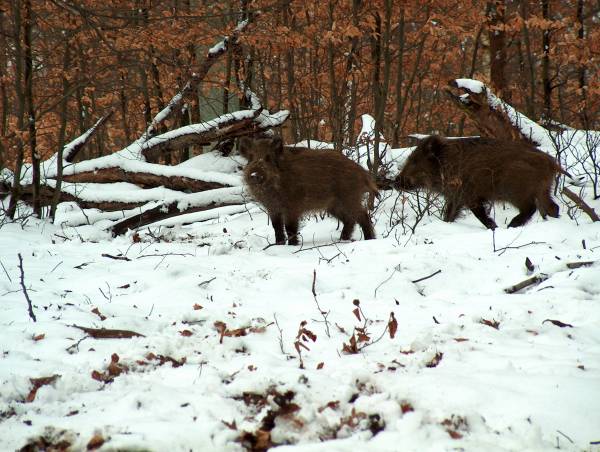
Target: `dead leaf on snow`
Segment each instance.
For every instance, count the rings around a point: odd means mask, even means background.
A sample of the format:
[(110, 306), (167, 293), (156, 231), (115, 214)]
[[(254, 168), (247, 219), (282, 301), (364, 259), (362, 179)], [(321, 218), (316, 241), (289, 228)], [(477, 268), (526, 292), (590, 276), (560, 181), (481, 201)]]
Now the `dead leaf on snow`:
[(96, 450), (100, 448), (105, 442), (105, 440), (101, 434), (97, 433), (96, 433), (90, 440), (87, 445), (87, 450)]
[(29, 393), (25, 401), (29, 403), (35, 399), (38, 389), (46, 385), (50, 385), (54, 383), (61, 376), (55, 373), (55, 375), (47, 377), (33, 378), (29, 378), (32, 385), (32, 388)]
[(431, 368), (437, 367), (443, 357), (443, 353), (441, 352), (437, 352), (433, 358), (427, 363), (426, 364), (425, 363), (426, 367)]

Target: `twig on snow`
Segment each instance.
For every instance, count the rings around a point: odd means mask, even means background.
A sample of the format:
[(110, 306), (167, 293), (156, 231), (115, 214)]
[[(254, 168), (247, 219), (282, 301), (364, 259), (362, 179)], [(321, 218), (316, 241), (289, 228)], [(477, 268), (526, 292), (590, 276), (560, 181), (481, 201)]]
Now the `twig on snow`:
[(216, 279), (216, 275), (215, 277), (209, 279), (201, 282), (197, 285), (200, 287), (202, 287), (209, 284), (211, 282)]
[(55, 271), (63, 262), (64, 261), (60, 261), (50, 272), (51, 273)]
[(1, 266), (10, 282), (12, 283), (12, 280), (3, 263), (0, 260), (0, 266)]
[(568, 436), (559, 430), (556, 430), (557, 432), (558, 433), (564, 437), (572, 444), (574, 444), (573, 440)]
[(136, 259), (138, 259), (148, 257), (156, 257), (177, 256), (194, 256), (194, 254), (192, 253), (163, 253), (161, 254), (149, 254), (137, 256)]
[(101, 293), (104, 297), (109, 303), (112, 302), (112, 295), (109, 284), (106, 281), (106, 283), (108, 290), (108, 296), (104, 293), (100, 287), (98, 288)]
[(79, 350), (79, 346), (82, 341), (90, 337), (89, 335), (86, 335), (80, 339), (74, 344), (73, 344), (64, 350), (71, 354), (73, 353), (72, 351), (73, 349), (77, 349), (78, 352)]
[(330, 334), (329, 325), (327, 318), (330, 312), (330, 311), (325, 312), (321, 309), (318, 301), (315, 287), (316, 285), (316, 271), (314, 268), (313, 273), (312, 292), (314, 300), (320, 313), (324, 320), (326, 332), (327, 337), (331, 338)]
[(578, 262), (568, 263), (566, 264), (567, 268), (572, 269), (576, 269), (581, 267), (585, 267), (593, 265), (597, 261), (580, 261), (582, 262)]
[(130, 261), (131, 259), (125, 256), (116, 256), (105, 253), (104, 252), (101, 256), (115, 260), (119, 260)]
[(28, 312), (31, 319), (35, 322), (37, 321), (33, 309), (32, 303), (25, 286), (24, 279), (23, 261), (22, 257), (20, 253), (18, 253), (19, 264), (20, 274), (20, 283), (25, 297), (28, 304)]
[(545, 274), (546, 273), (542, 273), (534, 276), (514, 285), (504, 289), (505, 293), (512, 294), (517, 292), (525, 288), (530, 286), (539, 284), (549, 278), (549, 275)]
[(145, 337), (145, 336), (136, 332), (127, 330), (111, 329), (107, 329), (103, 328), (99, 329), (80, 326), (73, 323), (72, 327), (79, 329), (85, 332), (91, 337), (95, 339), (117, 339), (137, 337)]
[(397, 270), (398, 272), (399, 265), (394, 267), (392, 272), (390, 276), (383, 281), (375, 288), (374, 292), (374, 296), (376, 299), (378, 289), (392, 278), (396, 272)]
[(283, 332), (279, 324), (275, 313), (273, 314), (276, 326), (279, 332), (279, 344), (282, 354), (287, 355), (284, 349), (283, 340), (282, 332), (283, 334)]
[(337, 246), (338, 243), (344, 243), (340, 241), (336, 241), (336, 242), (329, 243), (327, 244), (317, 245), (310, 247), (305, 248), (301, 247), (301, 248), (293, 252), (293, 254), (300, 253), (298, 252), (306, 251), (323, 247), (333, 246)]
[(412, 283), (416, 283), (421, 282), (430, 278), (442, 272), (442, 270), (440, 269), (435, 272), (427, 276), (420, 278), (416, 280), (411, 281)]

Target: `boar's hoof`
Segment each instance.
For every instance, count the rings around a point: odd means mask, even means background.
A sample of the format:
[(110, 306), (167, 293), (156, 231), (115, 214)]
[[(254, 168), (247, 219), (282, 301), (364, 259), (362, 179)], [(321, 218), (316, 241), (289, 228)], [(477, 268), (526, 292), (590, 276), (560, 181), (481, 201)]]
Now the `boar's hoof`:
[(298, 236), (296, 235), (293, 236), (288, 238), (288, 245), (292, 245), (294, 246), (299, 245), (299, 243)]

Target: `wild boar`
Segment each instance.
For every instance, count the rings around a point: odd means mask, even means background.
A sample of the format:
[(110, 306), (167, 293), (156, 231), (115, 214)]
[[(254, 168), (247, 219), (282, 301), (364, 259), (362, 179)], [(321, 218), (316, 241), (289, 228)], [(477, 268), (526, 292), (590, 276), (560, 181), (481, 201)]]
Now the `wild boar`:
[(244, 170), (244, 180), (252, 196), (264, 206), (270, 217), (275, 234), (276, 244), (285, 244), (287, 238), (288, 245), (298, 245), (299, 219), (307, 213), (326, 212), (342, 222), (341, 240), (350, 240), (356, 223), (360, 224), (365, 240), (376, 238), (368, 212), (363, 203), (364, 193), (377, 193), (377, 188), (367, 171), (351, 160), (336, 151), (318, 151), (302, 149), (284, 150), (282, 142), (279, 138), (253, 140), (245, 137), (240, 139), (240, 153), (248, 159), (248, 163)]
[(486, 205), (498, 201), (508, 202), (519, 209), (519, 213), (510, 222), (508, 227), (516, 227), (524, 225), (538, 209), (543, 218), (547, 216), (558, 217), (560, 207), (551, 199), (551, 192), (557, 171), (564, 172), (555, 160), (550, 156), (525, 143), (488, 138), (475, 138), (450, 140), (437, 136), (431, 136), (421, 141), (409, 157), (395, 181), (396, 188), (406, 190), (421, 188), (444, 195), (446, 202), (443, 217), (444, 221), (451, 222), (456, 219), (462, 208), (467, 207), (488, 229), (495, 229), (497, 225), (487, 212)]

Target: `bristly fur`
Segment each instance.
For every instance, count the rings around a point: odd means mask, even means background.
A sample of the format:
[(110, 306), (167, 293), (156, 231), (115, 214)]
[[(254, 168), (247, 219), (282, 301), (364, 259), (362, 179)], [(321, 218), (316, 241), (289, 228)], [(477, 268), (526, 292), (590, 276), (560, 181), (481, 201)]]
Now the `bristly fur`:
[(448, 140), (438, 136), (430, 136), (420, 142), (417, 148), (413, 151), (395, 182), (396, 188), (406, 190), (421, 188), (444, 195), (446, 202), (443, 220), (450, 222), (455, 220), (463, 208), (469, 208), (473, 213), (487, 228), (494, 229), (498, 226), (486, 211), (486, 205), (498, 201), (509, 202), (519, 209), (519, 214), (512, 219), (507, 227), (517, 227), (523, 225), (530, 219), (537, 209), (543, 217), (558, 217), (560, 207), (551, 199), (551, 193), (556, 174), (564, 171), (552, 157), (527, 144), (521, 142), (500, 140), (489, 138), (476, 138)]
[(298, 245), (298, 231), (299, 219), (305, 214), (315, 212), (327, 212), (338, 219), (343, 223), (341, 240), (349, 240), (356, 224), (360, 225), (365, 239), (373, 239), (375, 234), (368, 212), (363, 203), (364, 193), (377, 193), (377, 187), (366, 170), (336, 151), (292, 150), (284, 150), (280, 139), (263, 139), (253, 140), (243, 137), (240, 141), (240, 153), (248, 159), (248, 164), (244, 170), (244, 180), (254, 198), (264, 206), (270, 217), (274, 229), (277, 244), (285, 244), (287, 232), (287, 244)]

